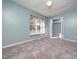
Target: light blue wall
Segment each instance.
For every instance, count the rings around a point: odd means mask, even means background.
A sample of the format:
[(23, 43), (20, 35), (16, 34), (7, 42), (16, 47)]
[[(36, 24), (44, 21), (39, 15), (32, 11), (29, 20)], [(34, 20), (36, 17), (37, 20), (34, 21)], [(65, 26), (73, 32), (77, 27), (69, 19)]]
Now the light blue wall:
[[(35, 38), (41, 37), (44, 36), (48, 36), (49, 35), (48, 31), (49, 33), (47, 26), (48, 26), (49, 28), (48, 23), (47, 17), (44, 17), (44, 16), (37, 13), (28, 9), (21, 6), (9, 0), (2, 0), (3, 2), (1, 3), (3, 4), (2, 7), (3, 12), (2, 10), (3, 17), (1, 18), (3, 18), (2, 23), (3, 21), (2, 27), (3, 31), (2, 32), (3, 37), (2, 38), (2, 45), (4, 46), (12, 44), (23, 41), (28, 40)], [(29, 29), (30, 19), (30, 15), (32, 15), (40, 17), (45, 20), (46, 29), (46, 33), (44, 34), (31, 36), (29, 35), (30, 31)]]
[[(63, 32), (65, 40), (66, 39), (75, 40), (76, 42), (77, 38), (77, 12), (74, 8), (74, 10), (71, 10), (66, 12), (62, 14), (60, 14), (56, 16), (53, 16), (56, 17), (63, 17), (64, 22), (63, 27), (64, 25), (64, 32)], [(56, 30), (58, 30), (57, 28)], [(52, 17), (52, 18), (53, 18), (53, 17)]]
[(77, 39), (77, 14), (76, 10), (74, 11), (73, 11), (67, 14), (67, 12), (64, 16), (63, 14), (64, 20), (64, 37), (69, 39), (74, 40), (76, 41)]

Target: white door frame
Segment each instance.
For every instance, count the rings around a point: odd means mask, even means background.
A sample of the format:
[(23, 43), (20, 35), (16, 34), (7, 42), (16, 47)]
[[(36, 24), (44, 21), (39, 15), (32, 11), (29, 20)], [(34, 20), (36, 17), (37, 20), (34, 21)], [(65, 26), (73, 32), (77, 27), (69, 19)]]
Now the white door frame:
[(62, 38), (64, 38), (64, 29), (63, 24), (64, 26), (63, 21), (63, 17), (57, 17), (50, 19), (50, 38), (56, 38), (58, 37), (53, 37), (53, 36), (52, 32), (53, 33), (52, 29), (53, 30), (52, 26), (54, 25), (52, 23), (54, 22), (51, 20), (56, 19), (60, 19), (61, 21), (61, 30)]

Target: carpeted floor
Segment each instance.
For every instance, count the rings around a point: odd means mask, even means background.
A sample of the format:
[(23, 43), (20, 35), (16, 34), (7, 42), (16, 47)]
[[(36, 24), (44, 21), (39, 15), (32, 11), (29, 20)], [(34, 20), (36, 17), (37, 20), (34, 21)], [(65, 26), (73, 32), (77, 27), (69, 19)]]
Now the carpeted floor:
[(14, 46), (2, 49), (2, 54), (3, 58), (1, 59), (77, 59), (77, 43), (72, 42), (64, 40), (58, 39), (52, 39), (48, 38), (44, 37), (46, 38), (42, 38), (38, 40), (34, 40), (26, 43)]

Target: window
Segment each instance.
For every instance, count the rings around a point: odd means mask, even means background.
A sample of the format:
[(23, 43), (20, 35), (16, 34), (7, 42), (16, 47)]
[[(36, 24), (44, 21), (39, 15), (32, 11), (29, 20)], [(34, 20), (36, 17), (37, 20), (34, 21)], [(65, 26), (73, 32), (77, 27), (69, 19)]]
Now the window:
[(30, 21), (30, 35), (40, 34), (45, 33), (45, 27), (44, 20), (40, 18), (33, 16), (31, 16)]

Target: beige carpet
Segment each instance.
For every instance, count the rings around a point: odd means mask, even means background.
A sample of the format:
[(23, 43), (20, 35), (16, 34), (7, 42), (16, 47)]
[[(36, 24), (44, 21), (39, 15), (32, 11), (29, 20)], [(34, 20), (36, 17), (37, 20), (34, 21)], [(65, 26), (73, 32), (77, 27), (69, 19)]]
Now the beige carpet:
[(42, 38), (38, 40), (39, 39), (31, 41), (27, 43), (22, 44), (15, 46), (7, 48), (5, 48), (2, 50), (2, 54), (3, 58), (1, 59), (77, 59), (77, 43), (72, 42), (59, 39), (52, 39), (48, 38), (44, 37), (46, 38)]

